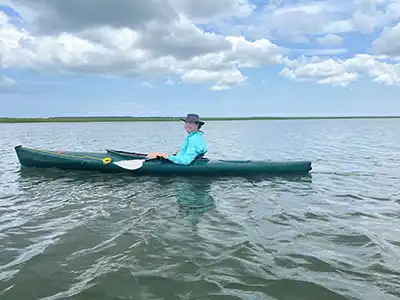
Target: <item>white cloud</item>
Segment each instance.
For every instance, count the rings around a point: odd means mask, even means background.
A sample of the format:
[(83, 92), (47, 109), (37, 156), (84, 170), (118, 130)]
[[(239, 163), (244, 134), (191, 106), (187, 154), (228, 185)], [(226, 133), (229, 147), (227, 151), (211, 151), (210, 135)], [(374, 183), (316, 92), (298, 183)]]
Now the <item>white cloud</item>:
[(340, 85), (345, 86), (352, 81), (354, 81), (357, 77), (355, 73), (348, 73), (344, 64), (338, 61), (331, 59), (315, 62), (311, 62), (303, 63), (299, 62), (295, 68), (285, 68), (281, 71), (281, 75), (289, 79), (300, 81), (307, 81), (316, 80), (319, 84), (328, 83)]
[[(113, 75), (130, 77), (146, 76), (167, 76), (171, 74), (181, 75), (184, 82), (191, 83), (209, 82), (214, 90), (225, 89), (243, 83), (246, 79), (239, 69), (279, 63), (285, 50), (265, 39), (249, 42), (242, 37), (225, 36), (203, 31), (192, 23), (186, 16), (178, 14), (170, 5), (160, 7), (156, 5), (156, 0), (138, 6), (133, 14), (139, 14), (139, 10), (146, 11), (136, 20), (126, 17), (124, 10), (134, 9), (129, 1), (114, 10), (121, 17), (114, 20), (115, 16), (104, 12), (109, 8), (108, 1), (100, 1), (98, 15), (84, 18), (81, 12), (74, 14), (77, 7), (76, 1), (65, 2), (57, 0), (47, 3), (29, 0), (29, 8), (34, 9), (38, 5), (41, 10), (32, 22), (32, 28), (41, 33), (36, 35), (26, 29), (19, 29), (8, 23), (0, 28), (2, 66), (9, 68), (29, 68), (39, 70), (50, 70), (67, 73), (79, 72), (88, 74)], [(234, 7), (241, 11), (245, 2), (240, 0), (241, 5), (232, 5), (233, 0), (229, 0), (226, 4)], [(164, 8), (166, 10), (161, 20), (155, 20)], [(79, 5), (79, 9), (88, 10), (86, 1), (84, 6)], [(222, 11), (221, 7), (217, 7), (219, 15)], [(2, 16), (2, 23), (7, 23)], [(51, 26), (51, 32), (47, 27)]]
[(272, 40), (281, 39), (295, 43), (306, 44), (310, 43), (310, 37), (331, 34), (336, 34), (353, 32), (364, 34), (369, 33), (382, 28), (393, 22), (400, 20), (400, 2), (397, 0), (303, 0), (301, 1), (275, 1), (267, 3), (263, 9), (259, 10), (240, 24), (231, 24), (219, 27), (226, 32), (231, 32), (233, 26), (252, 38), (267, 37)]
[(175, 84), (175, 80), (174, 82), (173, 80), (169, 78), (170, 79), (166, 80), (165, 84), (168, 85), (174, 85)]
[(239, 84), (243, 83), (246, 79), (246, 77), (242, 75), (240, 71), (236, 70), (208, 71), (198, 69), (194, 70), (191, 70), (182, 75), (182, 81), (189, 83), (216, 83), (210, 89), (217, 90), (222, 90), (227, 89), (233, 84)]
[(315, 81), (321, 84), (329, 84), (345, 86), (361, 77), (370, 77), (374, 81), (386, 85), (400, 85), (400, 64), (390, 64), (380, 61), (372, 55), (356, 55), (355, 57), (344, 60), (326, 59), (322, 60), (318, 59), (311, 61), (304, 60), (294, 61), (281, 71), (282, 76), (295, 81)]
[(12, 78), (2, 75), (4, 76), (0, 76), (0, 86), (3, 87), (8, 87), (12, 86), (16, 84), (15, 80), (12, 79)]
[(170, 0), (171, 3), (176, 7), (178, 11), (184, 14), (190, 18), (194, 23), (199, 24), (205, 24), (215, 22), (221, 20), (227, 19), (233, 17), (248, 17), (252, 13), (255, 8), (255, 5), (249, 3), (248, 0), (204, 0), (200, 1), (194, 0)]
[(0, 11), (0, 26), (6, 26), (8, 23), (9, 18), (8, 17), (4, 12)]
[(140, 28), (150, 22), (156, 22), (162, 24), (170, 23), (177, 18), (178, 14), (167, 1), (154, 0), (138, 1), (127, 0), (121, 1), (116, 6), (113, 1), (105, 0), (88, 0), (84, 1), (78, 0), (53, 0), (49, 1), (37, 0), (9, 0), (12, 6), (18, 8), (23, 7), (34, 15), (29, 22), (35, 33), (39, 32), (43, 34), (59, 34), (65, 31), (75, 33), (85, 29), (91, 29), (107, 25), (113, 28)]
[(294, 53), (299, 53), (308, 56), (317, 56), (315, 55), (321, 56), (340, 55), (347, 53), (349, 51), (345, 48), (341, 48), (323, 49), (304, 49), (299, 48), (291, 50)]
[[(152, 0), (142, 1), (126, 0), (116, 5), (108, 0), (54, 0), (50, 1), (34, 0), (0, 0), (18, 10), (25, 19), (22, 28), (0, 10), (0, 62), (2, 68), (14, 68), (71, 74), (75, 73), (92, 74), (103, 76), (141, 77), (143, 84), (148, 85), (153, 77), (160, 77), (168, 84), (173, 83), (167, 78), (178, 76), (184, 84), (207, 84), (211, 90), (220, 91), (244, 84), (248, 78), (242, 74), (242, 69), (264, 67), (270, 65), (283, 65), (281, 75), (289, 79), (299, 81), (315, 81), (319, 83), (345, 86), (361, 78), (368, 78), (382, 84), (399, 84), (399, 65), (382, 62), (377, 56), (359, 55), (342, 60), (329, 57), (347, 54), (349, 50), (342, 48), (343, 38), (338, 34), (351, 31), (366, 32), (383, 27), (400, 18), (400, 3), (396, 0), (354, 0), (318, 1), (306, 0), (297, 5), (283, 1), (270, 1), (266, 6), (255, 11), (255, 6), (247, 0), (196, 1), (192, 0)], [(400, 57), (400, 25), (385, 30), (373, 44), (374, 53), (387, 57)], [(286, 49), (273, 42), (277, 38), (298, 43), (310, 44), (307, 49)], [(241, 22), (238, 26), (232, 26), (230, 34), (211, 32), (210, 28), (221, 28), (233, 20)], [(246, 39), (241, 32), (250, 33), (256, 38)]]
[(353, 58), (346, 60), (345, 64), (348, 69), (356, 72), (363, 73), (367, 76), (372, 77), (373, 81), (381, 83), (387, 85), (400, 85), (400, 64), (391, 64), (384, 62), (379, 61), (378, 59), (370, 55), (363, 54), (365, 55), (357, 55)]
[(155, 89), (156, 87), (152, 84), (148, 82), (144, 81), (143, 83), (142, 81), (143, 86), (144, 86), (151, 89)]
[(156, 23), (147, 25), (146, 31), (140, 34), (138, 40), (138, 47), (145, 49), (158, 56), (171, 55), (179, 59), (189, 59), (196, 56), (206, 55), (204, 54), (228, 50), (231, 48), (231, 44), (223, 36), (212, 33), (205, 32), (187, 20), (180, 19), (167, 26), (168, 25), (161, 26)]
[(330, 84), (335, 85), (346, 86), (351, 82), (355, 81), (358, 79), (359, 75), (355, 73), (350, 73), (346, 72), (341, 74), (340, 75), (327, 77), (318, 81), (318, 83), (323, 84)]
[(343, 42), (343, 37), (341, 37), (335, 34), (328, 34), (322, 37), (318, 37), (316, 40), (320, 45), (327, 48), (331, 48), (338, 47), (342, 46)]
[(385, 28), (379, 38), (375, 40), (372, 44), (372, 48), (375, 54), (384, 55), (391, 57), (400, 57), (400, 22), (396, 27), (390, 28)]
[(315, 1), (306, 1), (299, 4), (283, 4), (277, 8), (266, 7), (261, 18), (261, 23), (258, 27), (273, 36), (291, 40), (292, 41), (306, 41), (306, 35), (313, 34), (319, 34), (324, 33), (323, 30), (329, 23), (332, 14), (339, 13), (337, 6), (332, 5), (327, 2)]
[(6, 93), (10, 93), (15, 92), (16, 81), (13, 79), (9, 77), (3, 75), (1, 76), (0, 77), (0, 94)]

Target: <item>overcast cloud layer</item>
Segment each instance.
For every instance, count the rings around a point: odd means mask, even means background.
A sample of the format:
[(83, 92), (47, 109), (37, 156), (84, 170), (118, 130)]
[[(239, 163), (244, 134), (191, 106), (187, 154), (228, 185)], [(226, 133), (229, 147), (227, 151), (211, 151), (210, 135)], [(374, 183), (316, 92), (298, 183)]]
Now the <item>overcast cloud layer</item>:
[[(212, 90), (220, 91), (239, 86), (249, 79), (243, 74), (245, 70), (276, 65), (281, 68), (279, 75), (286, 79), (299, 82), (308, 81), (324, 84), (346, 86), (358, 80), (364, 79), (384, 85), (400, 85), (400, 0), (278, 1), (270, 1), (265, 4), (257, 5), (246, 0), (148, 0), (144, 1), (128, 0), (118, 2), (105, 0), (0, 0), (0, 4), (7, 6), (18, 12), (19, 16), (0, 12), (0, 49), (1, 69), (31, 69), (44, 72), (72, 74), (76, 73), (141, 78), (158, 77), (167, 80), (171, 74), (177, 74), (182, 82), (188, 84), (207, 83)], [(369, 45), (356, 47), (357, 52), (349, 51), (346, 45), (352, 44), (348, 37), (376, 33), (375, 37)], [(0, 93), (11, 92), (17, 83), (11, 78), (3, 75), (0, 79)]]

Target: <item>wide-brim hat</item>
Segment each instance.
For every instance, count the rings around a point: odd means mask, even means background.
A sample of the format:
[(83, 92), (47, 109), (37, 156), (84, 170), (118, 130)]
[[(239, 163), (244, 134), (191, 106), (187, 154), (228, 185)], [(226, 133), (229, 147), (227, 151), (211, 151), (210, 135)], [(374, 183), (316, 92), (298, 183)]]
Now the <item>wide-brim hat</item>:
[(199, 115), (195, 114), (188, 114), (186, 117), (180, 118), (182, 121), (189, 122), (193, 122), (201, 124), (199, 125), (203, 125), (206, 123), (203, 121), (201, 121)]

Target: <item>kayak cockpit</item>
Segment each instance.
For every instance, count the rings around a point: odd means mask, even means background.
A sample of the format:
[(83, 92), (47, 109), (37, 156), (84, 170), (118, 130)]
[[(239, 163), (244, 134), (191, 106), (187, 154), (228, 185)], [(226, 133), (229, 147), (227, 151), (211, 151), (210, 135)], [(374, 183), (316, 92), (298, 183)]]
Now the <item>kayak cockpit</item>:
[[(147, 155), (147, 154), (140, 153), (134, 152), (121, 151), (121, 150), (106, 149), (107, 152), (110, 157), (117, 157), (121, 159), (123, 158), (124, 159), (130, 158), (131, 159), (145, 159)], [(204, 156), (204, 154), (200, 154), (199, 156), (195, 158), (196, 163), (198, 161), (206, 162), (210, 160)]]

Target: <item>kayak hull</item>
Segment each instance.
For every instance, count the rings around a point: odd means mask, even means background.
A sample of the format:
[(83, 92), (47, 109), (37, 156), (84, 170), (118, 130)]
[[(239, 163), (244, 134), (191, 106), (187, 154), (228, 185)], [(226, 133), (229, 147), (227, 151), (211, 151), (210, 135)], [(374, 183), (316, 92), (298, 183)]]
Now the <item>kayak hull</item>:
[(18, 146), (14, 148), (20, 163), (23, 167), (39, 168), (50, 168), (93, 171), (120, 173), (121, 172), (128, 172), (134, 175), (205, 175), (232, 176), (264, 174), (308, 174), (312, 169), (310, 161), (263, 161), (241, 160), (212, 160), (205, 158), (201, 158), (197, 159), (189, 165), (182, 165), (176, 164), (164, 159), (159, 159), (144, 161), (143, 165), (137, 169), (133, 170), (128, 170), (115, 164), (116, 162), (130, 160), (144, 160), (146, 155), (144, 154), (112, 150), (107, 150), (104, 152), (84, 152), (56, 151), (41, 149), (35, 149)]

